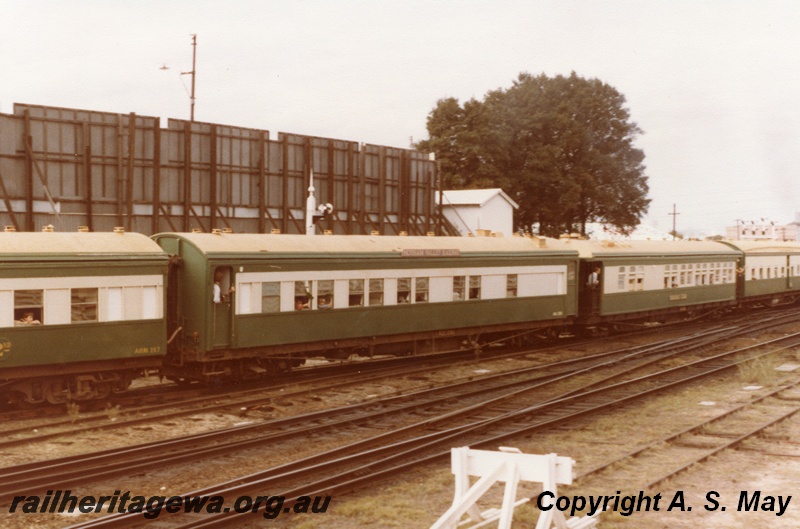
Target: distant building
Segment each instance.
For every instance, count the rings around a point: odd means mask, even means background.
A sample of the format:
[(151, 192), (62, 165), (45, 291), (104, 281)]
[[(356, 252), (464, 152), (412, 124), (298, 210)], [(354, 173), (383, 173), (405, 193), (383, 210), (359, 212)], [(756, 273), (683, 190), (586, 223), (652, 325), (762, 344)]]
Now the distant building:
[(508, 236), (512, 235), (514, 230), (513, 217), (514, 210), (519, 208), (518, 204), (511, 199), (502, 189), (452, 190), (443, 191), (442, 208), (443, 214), (461, 235), (477, 235), (479, 230), (485, 230)]
[(608, 224), (600, 223), (587, 223), (586, 228), (587, 237), (592, 240), (673, 240), (673, 236), (668, 233), (661, 231), (654, 227), (643, 224), (638, 225), (632, 232), (627, 235), (623, 235), (612, 226)]
[(763, 240), (786, 241), (797, 241), (800, 233), (800, 213), (796, 213), (795, 221), (786, 225), (780, 225), (775, 222), (762, 218), (753, 221), (747, 220), (738, 220), (736, 226), (730, 226), (726, 228), (726, 238), (730, 240)]

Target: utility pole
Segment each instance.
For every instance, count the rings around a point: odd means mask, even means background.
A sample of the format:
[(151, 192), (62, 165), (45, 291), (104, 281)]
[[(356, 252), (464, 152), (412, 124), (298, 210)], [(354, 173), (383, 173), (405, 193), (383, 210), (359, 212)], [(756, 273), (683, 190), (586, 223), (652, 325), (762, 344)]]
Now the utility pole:
[(192, 66), (192, 70), (188, 72), (181, 72), (181, 75), (191, 75), (191, 93), (190, 97), (191, 103), (190, 117), (190, 121), (194, 122), (195, 100), (195, 89), (196, 67), (196, 53), (197, 41), (196, 34), (192, 34), (193, 57)]
[(673, 204), (673, 209), (672, 213), (668, 213), (673, 217), (673, 227), (672, 231), (673, 239), (674, 241), (676, 238), (676, 219), (678, 214), (681, 214), (676, 211), (676, 204)]

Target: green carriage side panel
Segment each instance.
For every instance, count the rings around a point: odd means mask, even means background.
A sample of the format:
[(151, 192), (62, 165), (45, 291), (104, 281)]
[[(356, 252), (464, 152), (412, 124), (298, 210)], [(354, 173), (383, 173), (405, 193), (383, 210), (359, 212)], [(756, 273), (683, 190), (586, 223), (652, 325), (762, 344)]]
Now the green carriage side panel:
[(0, 374), (3, 368), (56, 364), (72, 364), (80, 362), (113, 360), (120, 363), (118, 367), (124, 367), (125, 360), (153, 357), (154, 359), (162, 357), (166, 351), (163, 321), (139, 321), (135, 322), (108, 322), (93, 324), (80, 324), (80, 329), (74, 329), (74, 324), (6, 329), (0, 330), (0, 341), (6, 342), (5, 354), (0, 359)]
[(601, 315), (611, 315), (659, 310), (721, 302), (736, 301), (736, 288), (734, 283), (729, 285), (708, 285), (700, 287), (692, 287), (688, 288), (647, 292), (634, 292), (604, 295)]
[[(602, 269), (597, 315), (608, 316), (675, 309), (714, 303), (734, 302), (736, 298), (736, 265), (742, 254), (736, 250), (713, 241), (632, 241), (616, 242), (594, 241), (570, 241), (571, 246), (579, 250), (585, 276), (590, 267), (598, 266)], [(717, 283), (695, 284), (694, 280), (696, 267), (717, 265), (721, 268), (704, 269), (703, 274), (720, 272), (721, 280)], [(692, 274), (692, 280), (685, 280), (687, 274)], [(581, 282), (587, 281), (585, 277), (580, 277)]]
[(739, 265), (742, 271), (743, 289), (744, 298), (765, 296), (800, 291), (800, 242), (788, 241), (724, 241), (725, 244), (742, 252), (743, 257)]
[[(210, 351), (216, 348), (250, 348), (286, 344), (484, 326), (501, 324), (564, 319), (577, 313), (576, 273), (577, 253), (557, 241), (540, 242), (523, 238), (327, 236), (230, 234), (167, 234), (155, 234), (154, 238), (168, 253), (178, 249), (182, 258), (180, 284), (183, 291), (179, 313), (184, 336), (191, 336), (196, 349)], [(245, 277), (275, 273), (317, 280), (329, 274), (345, 274), (356, 269), (380, 278), (382, 270), (409, 271), (451, 269), (481, 269), (504, 270), (508, 267), (529, 267), (539, 265), (561, 267), (567, 276), (561, 292), (547, 296), (385, 305), (368, 307), (340, 307), (324, 310), (241, 313), (236, 303), (236, 291), (229, 302), (212, 303), (214, 271), (222, 268), (230, 273), (229, 284), (240, 285)], [(230, 337), (227, 343), (220, 335), (220, 327), (227, 324)]]
[[(35, 233), (13, 232), (0, 234), (0, 368), (0, 379), (3, 369), (55, 364), (60, 365), (94, 361), (119, 362), (114, 366), (125, 367), (127, 360), (141, 366), (142, 359), (153, 358), (147, 364), (157, 365), (166, 350), (166, 329), (163, 315), (165, 283), (168, 257), (156, 244), (143, 235), (119, 233)], [(41, 292), (41, 307), (36, 308), (38, 325), (22, 325), (16, 320), (18, 309), (15, 305), (15, 293), (27, 291)], [(81, 286), (98, 292), (88, 311), (95, 313), (95, 320), (75, 322), (69, 289)], [(135, 299), (140, 304), (133, 308), (123, 306), (122, 299), (134, 300), (133, 293), (123, 294), (125, 287), (139, 292), (141, 281), (147, 282), (150, 294), (146, 309), (143, 296)], [(120, 303), (115, 303), (120, 317), (109, 316), (109, 289), (118, 289)], [(139, 312), (139, 317), (132, 316), (134, 310)]]

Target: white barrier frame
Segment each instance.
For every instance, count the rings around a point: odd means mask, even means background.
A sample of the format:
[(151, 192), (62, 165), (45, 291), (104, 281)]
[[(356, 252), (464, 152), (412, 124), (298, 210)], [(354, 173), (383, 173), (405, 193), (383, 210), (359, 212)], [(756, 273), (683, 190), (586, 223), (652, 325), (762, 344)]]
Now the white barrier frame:
[[(574, 461), (568, 457), (560, 457), (555, 454), (542, 455), (524, 454), (516, 448), (500, 447), (498, 451), (472, 450), (468, 447), (451, 449), (451, 465), (455, 480), (455, 496), (451, 506), (429, 529), (454, 529), (471, 521), (476, 523), (469, 528), (476, 529), (498, 521), (498, 529), (510, 529), (515, 507), (530, 501), (530, 497), (516, 500), (519, 481), (541, 482), (545, 491), (549, 491), (557, 496), (557, 484), (572, 485)], [(574, 518), (566, 521), (562, 512), (554, 508), (541, 512), (535, 529), (587, 529), (595, 526), (597, 520), (592, 517)], [(483, 512), (479, 512), (476, 502), (498, 481), (506, 482), (501, 509), (494, 508)], [(470, 488), (470, 476), (480, 477)], [(458, 523), (464, 514), (468, 514), (470, 520)]]

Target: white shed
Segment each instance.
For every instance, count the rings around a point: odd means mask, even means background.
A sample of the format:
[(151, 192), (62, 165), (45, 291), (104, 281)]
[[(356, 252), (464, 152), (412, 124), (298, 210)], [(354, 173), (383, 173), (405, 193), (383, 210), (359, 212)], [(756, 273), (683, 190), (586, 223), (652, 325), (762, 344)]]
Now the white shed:
[(492, 232), (510, 236), (514, 231), (513, 214), (514, 210), (519, 208), (518, 204), (511, 199), (501, 188), (491, 189), (449, 190), (443, 192), (442, 209), (444, 215), (459, 231), (461, 235), (476, 234), (478, 230), (488, 230)]

